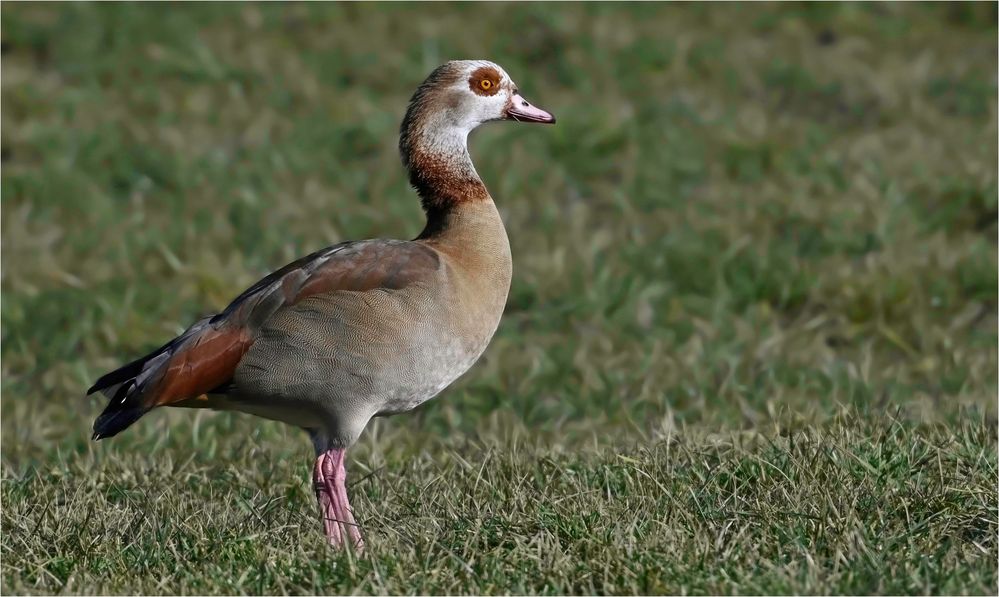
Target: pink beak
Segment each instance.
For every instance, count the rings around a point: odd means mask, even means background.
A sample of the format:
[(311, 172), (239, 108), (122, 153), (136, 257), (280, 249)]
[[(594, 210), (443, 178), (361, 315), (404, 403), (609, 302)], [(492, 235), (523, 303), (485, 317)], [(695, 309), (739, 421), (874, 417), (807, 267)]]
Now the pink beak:
[(520, 95), (518, 91), (511, 96), (511, 103), (506, 112), (506, 118), (522, 122), (530, 122), (550, 124), (554, 124), (556, 120), (552, 114), (542, 109), (531, 104)]

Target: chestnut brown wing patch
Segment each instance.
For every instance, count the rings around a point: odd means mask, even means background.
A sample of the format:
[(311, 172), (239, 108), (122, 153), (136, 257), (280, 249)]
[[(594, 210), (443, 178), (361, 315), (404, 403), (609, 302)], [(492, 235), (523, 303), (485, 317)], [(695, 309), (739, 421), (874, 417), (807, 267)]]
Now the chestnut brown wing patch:
[(218, 330), (209, 327), (199, 334), (169, 359), (162, 377), (147, 401), (148, 406), (162, 406), (210, 392), (227, 382), (244, 354), (251, 344), (252, 340), (248, 330), (241, 328), (233, 328)]

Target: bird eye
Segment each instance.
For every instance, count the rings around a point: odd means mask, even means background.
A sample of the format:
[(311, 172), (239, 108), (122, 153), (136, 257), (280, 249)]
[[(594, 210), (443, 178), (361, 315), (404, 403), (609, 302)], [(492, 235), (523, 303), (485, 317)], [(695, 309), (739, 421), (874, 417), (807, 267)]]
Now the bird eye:
[(484, 90), (488, 90), (492, 87), (492, 83), (491, 81), (487, 79), (483, 79), (480, 83), (480, 87)]

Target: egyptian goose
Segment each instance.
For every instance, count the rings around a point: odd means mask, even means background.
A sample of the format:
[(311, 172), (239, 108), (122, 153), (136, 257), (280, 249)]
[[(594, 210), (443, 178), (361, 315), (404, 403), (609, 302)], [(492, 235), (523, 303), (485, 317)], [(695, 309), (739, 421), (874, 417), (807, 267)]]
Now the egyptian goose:
[(423, 232), (414, 240), (367, 240), (337, 244), (308, 255), (273, 272), (242, 293), (220, 313), (202, 319), (157, 350), (101, 377), (87, 392), (100, 391), (111, 400), (94, 424), (94, 440), (115, 436), (153, 408), (167, 406), (239, 411), (298, 426), (309, 432), (317, 454), (313, 472), (315, 489), (327, 539), (334, 547), (362, 547), (362, 537), (348, 501), (345, 483), (345, 453), (373, 417), (407, 412), (436, 395), (471, 367), (483, 352), (497, 328), (509, 292), (512, 270), (509, 242), (497, 208), (472, 164), (467, 148), (467, 134), (482, 123), (498, 120), (555, 123), (553, 115), (527, 102), (502, 67), (487, 61), (450, 61), (433, 71), (412, 97), (400, 130), (400, 154), (428, 218)]

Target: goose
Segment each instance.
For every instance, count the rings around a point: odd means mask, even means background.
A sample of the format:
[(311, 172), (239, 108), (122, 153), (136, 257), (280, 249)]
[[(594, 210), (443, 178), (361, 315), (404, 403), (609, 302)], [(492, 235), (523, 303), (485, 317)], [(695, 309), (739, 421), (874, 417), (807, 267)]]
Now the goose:
[(483, 123), (501, 120), (554, 124), (554, 115), (526, 101), (504, 68), (486, 60), (454, 60), (437, 67), (413, 94), (400, 129), (400, 156), (427, 218), (421, 234), (412, 241), (378, 239), (343, 242), (312, 253), (278, 269), (240, 294), (223, 311), (202, 319), (158, 349), (100, 377), (87, 393), (101, 392), (110, 401), (93, 424), (93, 440), (109, 438), (126, 429), (150, 410), (160, 407), (204, 408), (246, 413), (300, 427), (308, 433), (316, 452), (313, 481), (326, 539), (335, 549), (362, 549), (363, 539), (346, 491), (345, 455), (372, 417), (406, 413), (439, 393), (474, 365), (498, 328), (512, 278), (511, 248), (500, 214), (471, 161), (467, 146), (468, 133)]

